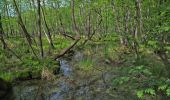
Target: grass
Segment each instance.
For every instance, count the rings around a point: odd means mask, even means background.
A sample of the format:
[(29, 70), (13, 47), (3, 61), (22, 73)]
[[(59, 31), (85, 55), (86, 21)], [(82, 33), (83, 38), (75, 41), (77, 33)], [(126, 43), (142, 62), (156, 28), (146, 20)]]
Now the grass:
[(85, 57), (87, 58), (84, 58), (78, 62), (77, 66), (82, 70), (87, 71), (92, 70), (95, 63), (92, 59)]

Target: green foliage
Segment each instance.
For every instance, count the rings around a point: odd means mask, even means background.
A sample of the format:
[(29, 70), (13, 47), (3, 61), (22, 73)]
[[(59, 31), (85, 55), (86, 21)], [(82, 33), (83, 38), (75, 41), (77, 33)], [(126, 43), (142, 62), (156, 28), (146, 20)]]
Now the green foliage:
[(119, 36), (115, 33), (110, 33), (106, 35), (104, 36), (106, 37), (102, 38), (102, 40), (107, 41), (113, 41), (111, 42), (117, 41), (118, 37)]
[(146, 88), (144, 92), (151, 95), (156, 95), (155, 90), (151, 88), (147, 88), (147, 90)]
[(8, 72), (0, 72), (0, 77), (4, 79), (4, 80), (11, 81), (13, 79), (13, 75), (10, 71)]
[[(43, 48), (45, 57), (41, 59), (37, 59), (33, 54), (28, 44), (21, 28), (18, 22), (18, 17), (15, 12), (16, 12), (15, 7), (12, 7), (13, 3), (9, 0), (3, 0), (0, 4), (0, 10), (2, 18), (2, 27), (4, 32), (3, 36), (7, 45), (12, 51), (0, 49), (0, 77), (6, 80), (12, 80), (18, 77), (28, 77), (30, 72), (35, 76), (40, 75), (43, 68), (54, 69), (58, 66), (58, 62), (54, 61), (52, 57), (57, 54), (62, 50), (70, 45), (74, 40), (68, 38), (61, 35), (63, 30), (66, 34), (74, 37), (76, 33), (75, 30), (76, 28), (80, 34), (81, 39), (77, 45), (85, 50), (83, 52), (87, 57), (81, 59), (76, 64), (80, 69), (86, 72), (92, 70), (96, 63), (96, 58), (101, 60), (101, 66), (108, 66), (113, 69), (119, 69), (115, 71), (115, 76), (112, 82), (114, 86), (120, 90), (122, 89), (129, 92), (136, 93), (137, 97), (141, 98), (145, 98), (145, 96), (154, 96), (161, 95), (170, 96), (170, 82), (168, 74), (170, 71), (165, 68), (169, 64), (170, 50), (170, 5), (170, 0), (146, 0), (141, 0), (141, 2), (137, 2), (133, 0), (74, 0), (74, 14), (75, 20), (72, 18), (73, 12), (70, 5), (70, 0), (46, 0), (41, 3), (45, 15), (46, 23), (52, 36), (52, 38), (55, 49), (51, 49), (48, 41), (44, 33), (47, 29), (42, 15), (41, 19)], [(22, 0), (18, 1), (16, 0), (24, 24), (33, 41), (32, 45), (35, 52), (39, 56), (40, 49), (38, 45), (39, 40), (37, 37), (37, 6), (31, 0)], [(155, 55), (154, 50), (166, 50), (163, 53), (167, 54), (167, 58), (163, 55), (161, 58), (159, 53)], [(82, 47), (82, 44), (89, 35), (93, 35), (92, 39), (88, 41), (86, 45)], [(18, 60), (13, 53), (13, 52), (18, 55), (23, 61)], [(138, 55), (139, 59), (135, 59), (136, 55)], [(112, 68), (117, 66), (122, 66), (119, 68)], [(105, 65), (105, 61), (110, 64)], [(73, 27), (75, 23), (77, 27)], [(133, 44), (137, 41), (137, 45)], [(162, 58), (166, 58), (165, 62)], [(139, 29), (139, 28), (141, 28), (141, 33)], [(2, 46), (1, 42), (0, 46)]]
[(151, 47), (156, 49), (158, 46), (157, 45), (157, 41), (148, 41), (148, 46), (152, 46)]
[(148, 89), (141, 90), (137, 90), (136, 94), (138, 98), (144, 98), (142, 97), (146, 94), (152, 95), (156, 95), (155, 90), (151, 88), (146, 88)]
[(121, 85), (127, 83), (130, 79), (130, 77), (124, 76), (123, 77), (119, 77), (113, 80), (113, 84), (116, 85)]
[(60, 50), (66, 47), (70, 44), (71, 41), (70, 40), (65, 38), (62, 36), (57, 36), (57, 38), (53, 41), (54, 43), (55, 48), (59, 50)]
[(150, 69), (146, 69), (148, 68), (142, 65), (141, 66), (137, 66), (133, 67), (129, 70), (129, 74), (138, 74), (149, 75), (149, 76), (153, 74), (148, 70)]
[(137, 93), (136, 93), (138, 98), (142, 98), (144, 94), (144, 91), (142, 90), (138, 90)]
[(163, 90), (164, 91), (166, 89), (168, 85), (167, 84), (163, 84), (164, 85), (160, 85), (158, 88), (158, 90)]
[[(1, 59), (0, 68), (0, 77), (6, 80), (12, 81), (13, 80), (18, 77), (28, 77), (30, 72), (31, 74), (32, 72), (33, 77), (42, 75), (41, 74), (41, 70), (45, 67), (48, 67), (50, 69), (54, 69), (58, 67), (59, 63), (57, 61), (53, 60), (49, 57), (45, 57), (42, 59), (38, 59), (29, 51), (29, 47), (27, 46), (25, 46), (25, 41), (24, 43), (22, 39), (15, 38), (11, 38), (11, 39), (7, 41), (9, 46), (13, 52), (15, 52), (20, 58), (21, 56), (22, 61), (19, 60), (9, 51), (2, 50), (0, 47), (0, 61)], [(48, 45), (47, 43), (46, 45)]]
[(93, 68), (94, 62), (93, 60), (87, 57), (88, 58), (84, 58), (79, 61), (77, 65), (80, 69), (87, 71), (91, 70)]
[[(119, 89), (123, 89), (126, 88), (127, 91), (135, 92), (137, 97), (140, 98), (145, 98), (145, 96), (153, 96), (160, 95), (160, 91), (167, 96), (169, 96), (169, 89), (170, 81), (169, 83), (168, 78), (162, 78), (158, 79), (158, 77), (153, 74), (152, 75), (151, 68), (148, 66), (141, 65), (137, 66), (133, 66), (121, 69), (122, 75), (120, 74), (122, 76), (118, 76), (113, 79), (113, 85)], [(128, 89), (127, 87), (128, 85)], [(124, 88), (122, 88), (123, 86)]]
[(170, 86), (166, 91), (166, 95), (169, 96), (170, 96)]

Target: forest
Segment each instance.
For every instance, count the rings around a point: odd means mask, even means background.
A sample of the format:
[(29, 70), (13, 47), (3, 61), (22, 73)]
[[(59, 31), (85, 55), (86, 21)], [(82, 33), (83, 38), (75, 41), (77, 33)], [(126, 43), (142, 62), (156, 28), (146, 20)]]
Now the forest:
[(170, 0), (0, 0), (0, 100), (170, 100)]

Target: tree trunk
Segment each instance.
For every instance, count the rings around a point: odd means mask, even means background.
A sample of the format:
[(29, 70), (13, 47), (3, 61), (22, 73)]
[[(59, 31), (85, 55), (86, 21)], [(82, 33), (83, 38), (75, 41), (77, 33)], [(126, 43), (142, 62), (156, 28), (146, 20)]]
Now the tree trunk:
[(32, 41), (31, 37), (28, 32), (24, 24), (20, 13), (16, 2), (15, 0), (13, 0), (13, 1), (17, 15), (18, 15), (18, 20), (19, 24), (22, 29), (24, 35), (28, 43), (28, 44), (30, 47), (34, 55), (38, 58), (32, 46)]
[(52, 49), (54, 49), (53, 40), (52, 42), (51, 34), (50, 30), (47, 24), (44, 12), (43, 8), (41, 6), (42, 14), (44, 19), (44, 23), (46, 27), (47, 31), (47, 33), (45, 32), (46, 35), (50, 45)]
[(72, 23), (73, 31), (75, 32), (77, 36), (75, 37), (80, 38), (79, 30), (78, 29), (75, 18), (75, 12), (74, 14), (75, 8), (74, 4), (75, 2), (76, 1), (72, 0), (71, 1), (70, 5), (71, 3), (71, 9)]
[(41, 28), (41, 13), (40, 9), (41, 3), (40, 5), (40, 0), (37, 0), (38, 9), (37, 10), (37, 15), (38, 13), (37, 17), (38, 31), (39, 47), (40, 47), (40, 55), (43, 59), (44, 54), (43, 49), (42, 39)]
[(76, 34), (75, 38), (74, 36), (75, 41), (74, 41), (66, 48), (62, 50), (59, 54), (54, 57), (54, 59), (57, 59), (63, 56), (71, 49), (79, 42), (80, 38), (80, 36), (77, 25), (76, 24), (74, 10), (74, 0), (71, 0), (70, 5), (71, 5), (71, 9), (72, 21), (72, 26), (73, 30)]
[(138, 39), (141, 35), (142, 30), (141, 32), (142, 29), (142, 25), (141, 14), (141, 0), (137, 0), (135, 1), (136, 13), (136, 31), (135, 38)]
[(1, 14), (0, 16), (0, 39), (2, 43), (2, 49), (6, 49), (7, 47), (7, 46), (3, 37), (4, 32), (3, 29), (2, 25)]

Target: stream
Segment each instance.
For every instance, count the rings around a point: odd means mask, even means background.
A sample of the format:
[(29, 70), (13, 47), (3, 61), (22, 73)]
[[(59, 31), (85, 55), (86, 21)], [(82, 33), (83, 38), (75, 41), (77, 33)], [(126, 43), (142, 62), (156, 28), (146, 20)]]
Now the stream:
[(59, 79), (51, 81), (43, 80), (32, 80), (24, 82), (19, 83), (18, 85), (14, 86), (13, 91), (14, 89), (15, 100), (65, 100), (64, 98), (64, 94), (65, 94), (71, 89), (70, 85), (71, 86), (68, 79), (71, 77), (72, 72), (72, 68), (68, 63), (66, 60), (59, 60), (60, 64), (60, 70), (62, 75)]
[[(107, 71), (103, 72), (98, 73), (100, 74), (94, 74), (92, 77), (90, 74), (90, 77), (81, 77), (81, 74), (76, 74), (79, 72), (69, 63), (71, 62), (63, 59), (61, 59), (57, 61), (61, 62), (60, 63), (60, 74), (61, 74), (58, 79), (49, 81), (47, 80), (30, 80), (22, 82), (20, 82), (13, 87), (14, 94), (15, 98), (14, 100), (134, 100), (129, 96), (125, 96), (127, 95), (121, 96), (124, 94), (121, 92), (119, 92), (111, 89), (111, 86), (105, 83), (110, 83), (113, 75), (113, 73)], [(81, 54), (82, 53), (78, 53), (74, 56), (73, 60), (78, 61), (83, 57)]]

